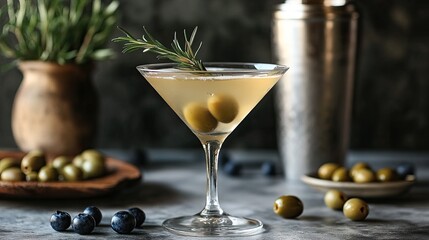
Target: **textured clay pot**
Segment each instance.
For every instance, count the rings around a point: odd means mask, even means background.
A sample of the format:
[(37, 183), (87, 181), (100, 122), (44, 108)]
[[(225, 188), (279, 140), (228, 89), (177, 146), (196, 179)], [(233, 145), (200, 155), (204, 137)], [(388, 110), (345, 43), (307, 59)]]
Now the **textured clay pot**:
[(12, 129), (16, 143), (21, 150), (26, 151), (37, 149), (41, 150), (50, 155), (75, 155), (85, 149), (93, 147), (96, 133), (98, 110), (98, 98), (91, 79), (92, 68), (88, 66), (81, 66), (70, 64), (66, 65), (37, 61), (25, 61), (19, 63), (19, 68), (23, 74), (23, 80), (16, 94), (12, 111)]

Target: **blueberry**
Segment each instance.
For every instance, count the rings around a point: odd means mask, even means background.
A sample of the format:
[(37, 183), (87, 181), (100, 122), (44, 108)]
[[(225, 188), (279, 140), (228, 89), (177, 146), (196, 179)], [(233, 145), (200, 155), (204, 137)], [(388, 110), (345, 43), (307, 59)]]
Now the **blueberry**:
[(71, 222), (71, 216), (66, 212), (60, 211), (58, 211), (52, 215), (50, 219), (50, 224), (53, 229), (57, 231), (64, 231), (70, 226)]
[(135, 228), (136, 224), (136, 218), (130, 212), (126, 211), (119, 211), (114, 214), (111, 220), (111, 225), (112, 229), (118, 233), (122, 234), (126, 234), (129, 233)]
[(135, 217), (136, 221), (136, 227), (137, 227), (141, 226), (144, 222), (146, 218), (144, 211), (139, 208), (135, 207), (131, 208), (129, 208), (128, 211)]
[(262, 174), (266, 176), (273, 176), (277, 173), (276, 172), (275, 164), (271, 162), (266, 161), (266, 162), (263, 163), (261, 167)]
[(102, 214), (100, 210), (97, 207), (93, 206), (89, 206), (84, 209), (83, 213), (85, 213), (93, 217), (96, 222), (96, 225), (100, 225), (99, 224), (102, 218)]
[(91, 233), (94, 230), (96, 223), (94, 219), (91, 215), (85, 213), (81, 213), (79, 214), (73, 218), (72, 225), (73, 230), (77, 233), (83, 235)]
[(240, 175), (241, 171), (241, 165), (238, 164), (238, 163), (231, 161), (227, 161), (229, 162), (226, 162), (223, 168), (223, 169), (225, 172), (227, 174), (231, 176), (236, 176)]
[(398, 165), (396, 169), (396, 170), (398, 174), (401, 179), (406, 179), (404, 178), (408, 175), (413, 175), (415, 173), (415, 169), (413, 164), (407, 163), (403, 163), (399, 165)]

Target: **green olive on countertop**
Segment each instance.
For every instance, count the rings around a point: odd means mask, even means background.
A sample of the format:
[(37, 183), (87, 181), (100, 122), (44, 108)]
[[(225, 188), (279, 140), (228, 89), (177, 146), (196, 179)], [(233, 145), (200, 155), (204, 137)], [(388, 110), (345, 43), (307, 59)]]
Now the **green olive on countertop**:
[(105, 174), (106, 170), (105, 164), (97, 159), (89, 159), (85, 161), (84, 161), (82, 165), (81, 169), (83, 173), (83, 178), (86, 179), (94, 178), (103, 176)]
[(21, 161), (22, 160), (10, 157), (6, 157), (0, 160), (0, 174), (6, 169), (13, 167), (20, 167)]
[(283, 195), (276, 199), (274, 203), (273, 210), (276, 214), (284, 218), (295, 218), (301, 215), (304, 207), (302, 202), (298, 197), (290, 195)]
[(339, 182), (345, 182), (350, 181), (352, 180), (349, 175), (349, 171), (344, 167), (339, 167), (333, 172), (332, 177), (332, 181)]
[(355, 164), (351, 167), (349, 174), (350, 172), (350, 176), (353, 180), (355, 172), (358, 170), (362, 169), (366, 169), (371, 170), (371, 168), (368, 163), (364, 162), (359, 162)]
[(233, 121), (237, 115), (238, 113), (239, 107), (237, 101), (231, 96), (223, 94), (214, 94), (208, 99), (207, 104), (209, 112), (220, 122), (225, 123), (229, 123)]
[(343, 208), (343, 212), (346, 217), (354, 221), (360, 221), (365, 220), (367, 216), (369, 213), (369, 208), (368, 204), (364, 201), (358, 198), (352, 198), (348, 200), (344, 204)]
[(4, 170), (1, 174), (1, 180), (4, 181), (23, 181), (25, 177), (25, 175), (24, 175), (19, 167), (12, 167)]
[(42, 152), (35, 150), (36, 151), (31, 151), (23, 157), (22, 161), (21, 162), (21, 169), (24, 174), (27, 174), (34, 171), (39, 171), (42, 167), (46, 165), (46, 160), (44, 155)]
[(347, 201), (348, 197), (342, 192), (341, 191), (332, 189), (326, 192), (324, 198), (325, 205), (330, 208), (335, 210), (339, 210), (343, 209), (343, 206), (346, 201)]
[(327, 180), (331, 180), (333, 175), (334, 171), (340, 167), (341, 166), (335, 163), (326, 163), (322, 165), (321, 165), (318, 170), (318, 176), (319, 178)]
[(52, 166), (59, 172), (61, 172), (62, 168), (67, 165), (71, 163), (72, 162), (72, 158), (67, 156), (58, 156), (52, 160)]
[(196, 131), (201, 132), (210, 132), (214, 130), (217, 126), (218, 125), (218, 121), (216, 119), (205, 106), (203, 106), (197, 103), (191, 103), (187, 105), (186, 105), (183, 110), (183, 114), (186, 122), (189, 124), (190, 128)]
[(385, 167), (387, 168), (382, 168), (378, 170), (377, 169), (376, 176), (377, 180), (381, 182), (389, 182), (398, 180), (399, 178), (397, 173), (396, 170), (392, 169), (393, 168)]
[(59, 175), (57, 171), (54, 167), (50, 166), (45, 166), (41, 168), (38, 173), (38, 180), (41, 182), (46, 182), (57, 181)]
[(38, 172), (31, 172), (25, 175), (25, 180), (28, 182), (38, 181)]
[(353, 181), (357, 183), (367, 183), (374, 182), (376, 179), (375, 173), (372, 170), (368, 169), (363, 168), (355, 170), (353, 178)]
[(62, 170), (61, 174), (65, 181), (79, 181), (83, 179), (83, 173), (81, 169), (73, 164), (68, 164), (62, 168)]

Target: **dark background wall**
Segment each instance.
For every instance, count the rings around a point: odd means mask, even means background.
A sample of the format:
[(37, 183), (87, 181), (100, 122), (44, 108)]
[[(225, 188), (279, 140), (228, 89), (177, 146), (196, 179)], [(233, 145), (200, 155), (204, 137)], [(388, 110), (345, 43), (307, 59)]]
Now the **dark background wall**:
[[(419, 0), (361, 0), (357, 1), (361, 14), (361, 29), (358, 66), (357, 67), (352, 125), (351, 149), (364, 149), (429, 150), (429, 1)], [(282, 1), (274, 0), (263, 1), (253, 0), (145, 0), (143, 1), (121, 1), (119, 25), (136, 35), (141, 35), (143, 25), (165, 44), (171, 42), (175, 30), (181, 37), (182, 29), (192, 30), (194, 26), (199, 25), (198, 40), (204, 42), (199, 56), (205, 61), (237, 61), (272, 62), (271, 41), (271, 17), (273, 5)], [(152, 54), (132, 53), (134, 54), (120, 54), (121, 46), (113, 43), (108, 44), (118, 52), (116, 59), (98, 63), (94, 76), (94, 81), (100, 95), (101, 105), (98, 146), (105, 148), (143, 148), (147, 147), (168, 148), (199, 147), (199, 142), (134, 68), (138, 65), (157, 61)], [(233, 148), (276, 148), (276, 115), (272, 91), (253, 111), (227, 140), (224, 147)], [(14, 69), (0, 74), (0, 147), (15, 147), (10, 125), (11, 109), (14, 95), (20, 83), (21, 76), (18, 70)], [(8, 60), (0, 57), (0, 64), (4, 65)], [(121, 35), (117, 30), (112, 37)], [(5, 0), (0, 0), (0, 6), (4, 5)]]

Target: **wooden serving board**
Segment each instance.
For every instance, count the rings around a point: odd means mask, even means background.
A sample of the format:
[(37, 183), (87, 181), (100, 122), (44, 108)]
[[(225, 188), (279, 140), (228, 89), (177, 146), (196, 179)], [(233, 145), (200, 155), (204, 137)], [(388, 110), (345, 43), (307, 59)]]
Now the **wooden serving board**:
[[(86, 198), (104, 195), (123, 188), (128, 187), (139, 182), (141, 178), (141, 171), (135, 166), (120, 160), (109, 157), (106, 157), (106, 164), (108, 172), (106, 176), (98, 178), (73, 182), (57, 181), (59, 182), (30, 182), (22, 181), (18, 182), (0, 181), (0, 197), (7, 198), (45, 198), (57, 199)], [(9, 157), (22, 158), (25, 154), (21, 152), (5, 151), (0, 151), (0, 158)]]

